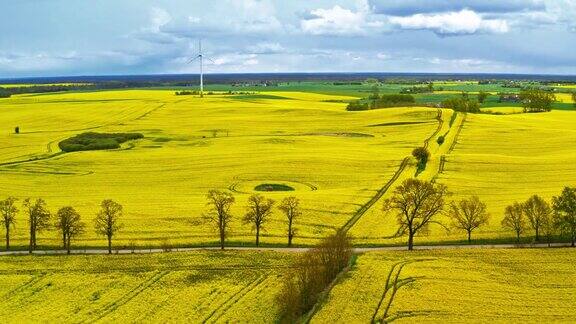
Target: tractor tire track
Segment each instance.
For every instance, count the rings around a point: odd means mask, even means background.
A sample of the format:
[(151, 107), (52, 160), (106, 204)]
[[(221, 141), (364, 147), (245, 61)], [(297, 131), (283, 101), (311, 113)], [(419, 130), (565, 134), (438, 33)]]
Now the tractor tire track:
[(160, 271), (155, 274), (151, 277), (141, 283), (132, 290), (125, 294), (121, 297), (115, 301), (107, 305), (96, 314), (95, 318), (83, 321), (88, 322), (92, 323), (100, 320), (107, 316), (116, 310), (120, 307), (126, 304), (150, 287), (159, 281), (165, 276), (171, 272), (169, 271)]
[[(262, 274), (257, 278), (249, 284), (245, 286), (222, 303), (207, 316), (201, 323), (213, 322), (217, 322), (220, 317), (224, 315), (227, 310), (229, 309), (240, 300), (263, 283), (263, 282), (270, 277), (265, 274)], [(215, 315), (218, 313), (217, 317)]]
[(366, 212), (385, 194), (404, 171), (409, 164), (410, 158), (406, 156), (402, 161), (398, 169), (393, 176), (383, 187), (379, 189), (375, 196), (374, 196), (367, 202), (358, 209), (352, 217), (348, 221), (340, 230), (345, 233), (349, 231)]
[(460, 134), (462, 130), (467, 117), (467, 114), (464, 114), (464, 116), (461, 122), (458, 127), (458, 128), (454, 137), (454, 139), (448, 151), (448, 154), (452, 153), (458, 141), (457, 141)]
[[(371, 199), (359, 208), (340, 230), (345, 233), (349, 231), (358, 221), (376, 202), (380, 200), (393, 184), (397, 181), (408, 165), (410, 161), (410, 157), (405, 157), (402, 161), (398, 169), (394, 174), (390, 180), (381, 188), (378, 191)], [(437, 113), (436, 120), (438, 121), (438, 125), (436, 129), (429, 137), (424, 140), (424, 147), (428, 147), (430, 142), (437, 134), (441, 132), (444, 122), (442, 117), (443, 113), (442, 109), (438, 108)]]
[(429, 136), (424, 142), (424, 148), (428, 148), (429, 146), (430, 141), (434, 138), (441, 132), (444, 122), (443, 118), (442, 117), (443, 113), (442, 109), (438, 108), (437, 112), (437, 116), (436, 118), (438, 122), (438, 124), (437, 128), (434, 132), (434, 133)]

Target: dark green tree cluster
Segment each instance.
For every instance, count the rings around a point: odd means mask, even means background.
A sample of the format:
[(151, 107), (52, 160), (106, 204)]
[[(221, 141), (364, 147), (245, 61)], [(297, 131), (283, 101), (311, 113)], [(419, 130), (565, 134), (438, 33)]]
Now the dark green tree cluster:
[(354, 101), (348, 104), (347, 109), (349, 111), (357, 111), (373, 109), (385, 108), (392, 107), (413, 106), (416, 101), (414, 96), (405, 94), (381, 94), (374, 92), (366, 99)]
[(406, 88), (402, 88), (400, 91), (401, 94), (413, 94), (426, 93), (430, 93), (434, 92), (434, 87), (432, 82), (428, 83), (424, 86), (414, 86)]
[(547, 91), (536, 89), (529, 89), (527, 90), (523, 90), (520, 94), (520, 99), (525, 112), (533, 113), (534, 112), (546, 112), (551, 111), (553, 102), (556, 100), (555, 95), (552, 93)]
[(454, 110), (454, 111), (468, 113), (477, 113), (481, 112), (479, 103), (475, 101), (470, 100), (467, 96), (463, 96), (459, 97), (454, 97), (446, 99), (442, 103), (442, 107)]
[[(81, 216), (72, 206), (65, 206), (56, 211), (54, 224), (52, 221), (52, 214), (49, 210), (45, 201), (41, 198), (35, 199), (28, 198), (23, 201), (22, 208), (28, 219), (29, 231), (29, 252), (31, 253), (37, 249), (37, 234), (43, 231), (55, 229), (61, 234), (62, 246), (69, 254), (71, 250), (71, 242), (85, 232), (86, 224), (81, 220)], [(106, 236), (108, 240), (108, 252), (112, 254), (111, 244), (113, 236), (117, 233), (121, 226), (119, 219), (122, 213), (122, 206), (111, 200), (104, 200), (101, 204), (101, 209), (94, 220), (96, 233), (101, 234)], [(15, 225), (16, 221), (16, 217), (19, 211), (16, 203), (17, 199), (12, 196), (0, 201), (0, 223), (5, 227), (6, 241), (6, 250), (10, 250), (10, 231)]]
[(4, 88), (0, 87), (0, 98), (7, 98), (11, 97), (12, 94), (7, 90)]

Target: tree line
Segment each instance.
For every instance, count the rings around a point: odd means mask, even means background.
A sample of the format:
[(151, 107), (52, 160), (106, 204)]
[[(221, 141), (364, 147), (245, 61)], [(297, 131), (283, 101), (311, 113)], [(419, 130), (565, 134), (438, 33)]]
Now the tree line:
[[(413, 250), (416, 235), (427, 232), (432, 224), (466, 232), (468, 243), (472, 243), (472, 232), (488, 224), (490, 217), (485, 203), (476, 195), (456, 201), (447, 202), (450, 193), (445, 185), (417, 179), (407, 179), (393, 191), (392, 196), (384, 201), (382, 210), (387, 214), (394, 213), (398, 227), (396, 236), (408, 235), (408, 249)], [(515, 202), (505, 208), (501, 226), (514, 232), (517, 242), (530, 229), (534, 231), (536, 243), (544, 237), (549, 244), (554, 235), (569, 235), (572, 247), (576, 245), (576, 188), (565, 187), (559, 196), (554, 196), (550, 202), (535, 194), (524, 202)], [(63, 206), (54, 215), (49, 211), (44, 200), (26, 198), (21, 205), (22, 211), (27, 215), (29, 230), (29, 250), (31, 254), (37, 247), (37, 233), (54, 229), (61, 235), (62, 247), (70, 253), (71, 242), (86, 231), (86, 225), (82, 220), (81, 216), (72, 206)], [(207, 195), (207, 213), (203, 216), (213, 224), (219, 237), (220, 248), (224, 249), (233, 216), (231, 210), (236, 198), (229, 192), (216, 190), (210, 190)], [(95, 233), (106, 237), (108, 245), (108, 252), (112, 254), (112, 239), (122, 227), (120, 220), (124, 207), (111, 199), (101, 201), (100, 208), (93, 221)], [(242, 219), (244, 224), (252, 225), (255, 236), (255, 245), (260, 246), (260, 235), (274, 211), (275, 201), (260, 194), (253, 194), (248, 199), (245, 213)], [(298, 198), (291, 196), (284, 198), (276, 208), (285, 216), (287, 223), (287, 243), (290, 248), (296, 234), (295, 221), (302, 213)], [(0, 223), (5, 229), (6, 250), (10, 250), (10, 232), (15, 224), (16, 215), (20, 212), (16, 198), (10, 197), (0, 201)], [(446, 215), (450, 220), (450, 224), (443, 224), (436, 219), (441, 215)]]
[[(448, 204), (446, 200), (450, 194), (446, 185), (415, 179), (407, 179), (394, 190), (392, 197), (384, 201), (383, 210), (386, 214), (391, 212), (395, 214), (396, 220), (398, 226), (397, 235), (408, 235), (408, 249), (413, 250), (415, 235), (428, 231), (431, 224), (437, 224), (443, 227), (461, 230), (467, 233), (468, 242), (470, 243), (472, 232), (481, 227), (488, 224), (490, 216), (487, 211), (487, 205), (476, 196), (452, 202)], [(569, 235), (572, 247), (576, 245), (576, 188), (565, 187), (560, 195), (553, 197), (551, 203), (536, 194), (523, 203), (516, 202), (505, 208), (501, 227), (514, 231), (516, 235), (516, 241), (520, 242), (521, 235), (531, 228), (535, 234), (535, 239), (538, 243), (544, 235), (549, 243), (554, 234)], [(443, 214), (448, 216), (451, 221), (449, 225), (442, 224), (437, 218)]]
[[(28, 198), (23, 200), (21, 207), (28, 219), (29, 233), (29, 252), (31, 253), (37, 249), (37, 234), (42, 231), (57, 230), (61, 236), (62, 242), (62, 246), (70, 254), (72, 241), (82, 234), (86, 232), (86, 223), (83, 222), (80, 214), (71, 206), (65, 206), (61, 208), (54, 214), (50, 212), (45, 201), (41, 198), (35, 199)], [(99, 235), (106, 236), (108, 244), (108, 252), (112, 254), (112, 239), (121, 228), (120, 218), (123, 211), (123, 206), (113, 200), (107, 199), (101, 202), (100, 209), (93, 220), (95, 232)], [(4, 226), (5, 230), (5, 235), (6, 250), (10, 250), (10, 231), (15, 225), (15, 219), (20, 210), (17, 203), (17, 199), (13, 197), (9, 197), (4, 200), (0, 201), (0, 225)]]
[[(231, 208), (235, 201), (235, 197), (230, 192), (215, 190), (210, 190), (207, 195), (207, 203), (208, 211), (205, 216), (213, 224), (217, 231), (219, 238), (221, 250), (225, 248), (225, 242), (230, 229), (230, 225), (232, 217)], [(272, 214), (274, 209), (275, 201), (260, 194), (253, 194), (248, 199), (248, 204), (243, 219), (244, 224), (252, 225), (252, 228), (255, 233), (255, 244), (259, 247), (260, 241), (260, 234)], [(283, 213), (287, 221), (287, 232), (288, 246), (291, 247), (293, 239), (296, 234), (296, 229), (293, 222), (301, 215), (301, 211), (299, 199), (292, 196), (284, 198), (277, 208)]]

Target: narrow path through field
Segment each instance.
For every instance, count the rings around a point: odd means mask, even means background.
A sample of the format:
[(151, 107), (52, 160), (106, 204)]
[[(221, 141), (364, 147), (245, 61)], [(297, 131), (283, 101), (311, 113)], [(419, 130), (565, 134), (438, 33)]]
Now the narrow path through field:
[[(384, 196), (385, 193), (395, 184), (402, 174), (406, 169), (410, 161), (410, 157), (405, 157), (402, 161), (398, 169), (387, 183), (377, 191), (375, 195), (368, 201), (357, 210), (354, 214), (344, 225), (340, 230), (344, 232), (348, 232), (369, 209)], [(443, 114), (442, 109), (438, 109), (436, 119), (438, 121), (438, 125), (434, 132), (430, 136), (424, 140), (424, 147), (428, 147), (430, 142), (442, 129), (444, 122), (442, 116)]]

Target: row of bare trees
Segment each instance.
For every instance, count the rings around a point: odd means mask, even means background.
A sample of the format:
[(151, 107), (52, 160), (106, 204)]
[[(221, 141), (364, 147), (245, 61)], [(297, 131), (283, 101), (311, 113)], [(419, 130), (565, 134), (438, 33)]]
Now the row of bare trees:
[[(62, 246), (69, 254), (71, 250), (71, 242), (86, 231), (86, 224), (82, 221), (81, 216), (72, 206), (65, 206), (61, 208), (53, 215), (49, 210), (45, 201), (41, 198), (33, 199), (28, 198), (23, 201), (22, 206), (23, 212), (28, 216), (29, 234), (29, 253), (37, 249), (37, 235), (39, 232), (56, 229), (61, 237), (62, 241)], [(97, 234), (106, 236), (108, 243), (108, 252), (112, 253), (112, 240), (114, 236), (121, 228), (120, 219), (122, 214), (123, 206), (111, 200), (107, 199), (102, 201), (100, 210), (97, 214), (94, 220), (94, 228)], [(0, 201), (0, 223), (5, 229), (5, 235), (6, 249), (10, 250), (10, 232), (16, 223), (16, 216), (20, 211), (17, 204), (17, 199), (13, 197), (9, 197), (4, 200)]]
[[(228, 192), (216, 190), (210, 190), (207, 195), (207, 205), (209, 210), (205, 217), (211, 221), (215, 226), (218, 232), (221, 249), (224, 249), (226, 238), (230, 230), (230, 225), (232, 218), (231, 208), (235, 201), (234, 196)], [(264, 225), (268, 222), (274, 210), (275, 201), (260, 194), (253, 194), (248, 199), (248, 203), (246, 212), (243, 218), (243, 222), (252, 226), (256, 236), (256, 246), (260, 245), (260, 232), (264, 229)], [(291, 196), (283, 199), (278, 208), (286, 217), (288, 224), (287, 232), (288, 242), (288, 247), (292, 246), (292, 241), (296, 233), (295, 227), (293, 226), (295, 219), (301, 215), (300, 203), (296, 197)]]
[(560, 195), (553, 197), (551, 204), (538, 195), (531, 196), (526, 202), (520, 203), (516, 202), (506, 207), (504, 217), (502, 221), (502, 227), (515, 231), (517, 242), (519, 242), (521, 236), (530, 228), (534, 230), (536, 241), (540, 241), (543, 235), (549, 244), (554, 234), (564, 234), (570, 237), (572, 246), (576, 246), (576, 188), (565, 187)]
[[(414, 244), (414, 238), (417, 234), (428, 232), (430, 224), (437, 224), (443, 227), (449, 228), (437, 220), (437, 216), (444, 214), (451, 219), (451, 227), (466, 232), (470, 244), (472, 232), (480, 227), (489, 223), (490, 216), (485, 203), (475, 196), (448, 204), (446, 200), (450, 193), (445, 185), (414, 179), (408, 179), (395, 189), (391, 198), (385, 200), (383, 208), (384, 212), (394, 212), (398, 226), (397, 235), (408, 235), (408, 249), (412, 251)], [(540, 241), (541, 235), (545, 235), (549, 243), (554, 234), (568, 235), (571, 239), (572, 246), (576, 246), (576, 188), (565, 187), (560, 196), (553, 197), (552, 205), (536, 194), (523, 203), (515, 203), (506, 207), (501, 225), (505, 228), (515, 231), (518, 243), (521, 235), (530, 227), (535, 231), (535, 241)]]

